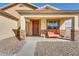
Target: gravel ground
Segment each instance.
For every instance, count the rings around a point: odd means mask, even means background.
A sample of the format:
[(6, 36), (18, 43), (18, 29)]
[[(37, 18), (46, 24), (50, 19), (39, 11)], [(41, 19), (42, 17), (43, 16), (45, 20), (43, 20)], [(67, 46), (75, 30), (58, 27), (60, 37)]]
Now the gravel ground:
[(0, 56), (9, 56), (14, 55), (22, 48), (24, 44), (24, 40), (20, 41), (15, 37), (9, 37), (11, 38), (4, 39), (0, 41)]
[(39, 42), (38, 42), (36, 47), (35, 50), (35, 54), (33, 55), (38, 56), (79, 56), (79, 42), (72, 41), (66, 42), (54, 42), (42, 41), (44, 42), (41, 41)]

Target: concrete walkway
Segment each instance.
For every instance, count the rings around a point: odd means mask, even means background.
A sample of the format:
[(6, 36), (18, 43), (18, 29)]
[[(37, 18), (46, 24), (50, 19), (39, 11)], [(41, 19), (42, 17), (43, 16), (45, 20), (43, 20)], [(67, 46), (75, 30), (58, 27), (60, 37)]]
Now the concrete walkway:
[(26, 40), (26, 42), (24, 46), (20, 51), (20, 52), (15, 55), (18, 56), (34, 56), (35, 48), (38, 41), (63, 41), (67, 42), (67, 40), (58, 39), (57, 37), (57, 39), (55, 38), (51, 39), (53, 38), (49, 38), (48, 40), (48, 38), (36, 37), (27, 37)]
[(18, 54), (15, 55), (19, 56), (34, 56), (34, 51), (36, 46), (36, 42), (34, 41), (27, 41), (23, 48), (22, 49)]

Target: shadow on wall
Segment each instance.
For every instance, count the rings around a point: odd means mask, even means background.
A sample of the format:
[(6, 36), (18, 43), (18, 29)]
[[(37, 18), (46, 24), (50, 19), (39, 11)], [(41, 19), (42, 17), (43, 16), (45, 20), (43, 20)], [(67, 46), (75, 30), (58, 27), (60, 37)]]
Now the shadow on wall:
[(17, 29), (12, 29), (15, 35), (18, 40), (21, 40), (20, 35), (20, 27)]

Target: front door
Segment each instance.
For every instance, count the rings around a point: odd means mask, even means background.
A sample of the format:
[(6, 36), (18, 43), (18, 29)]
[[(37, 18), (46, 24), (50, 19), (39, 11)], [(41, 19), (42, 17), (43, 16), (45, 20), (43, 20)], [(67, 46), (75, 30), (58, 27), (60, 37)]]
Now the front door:
[(32, 35), (35, 36), (39, 36), (39, 20), (32, 20)]
[(48, 37), (59, 37), (59, 21), (48, 21), (48, 26), (47, 24), (48, 31), (47, 35), (48, 33)]

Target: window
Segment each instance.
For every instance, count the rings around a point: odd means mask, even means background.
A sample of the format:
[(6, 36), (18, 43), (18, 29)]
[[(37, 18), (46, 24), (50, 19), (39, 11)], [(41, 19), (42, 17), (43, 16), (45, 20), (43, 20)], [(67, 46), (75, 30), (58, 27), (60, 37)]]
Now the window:
[(59, 28), (59, 22), (57, 21), (49, 21), (47, 27), (49, 29), (55, 29)]

